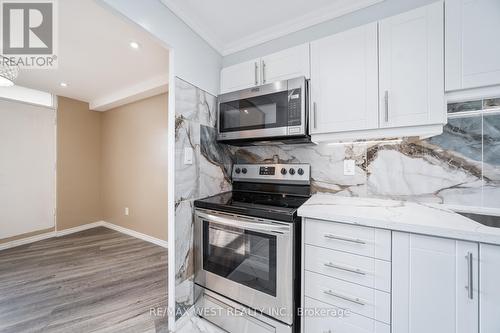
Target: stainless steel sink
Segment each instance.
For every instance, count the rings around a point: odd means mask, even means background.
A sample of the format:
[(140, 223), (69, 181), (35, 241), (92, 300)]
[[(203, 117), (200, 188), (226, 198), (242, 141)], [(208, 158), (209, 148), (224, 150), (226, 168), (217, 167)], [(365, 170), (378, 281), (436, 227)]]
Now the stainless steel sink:
[(456, 212), (459, 214), (463, 216), (471, 219), (477, 222), (486, 226), (491, 227), (500, 228), (500, 216), (495, 216), (485, 215), (470, 213)]

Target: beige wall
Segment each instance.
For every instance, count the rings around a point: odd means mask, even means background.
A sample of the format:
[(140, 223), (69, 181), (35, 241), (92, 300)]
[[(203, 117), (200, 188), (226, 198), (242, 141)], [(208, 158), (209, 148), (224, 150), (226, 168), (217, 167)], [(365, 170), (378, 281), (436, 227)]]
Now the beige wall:
[[(58, 97), (57, 121), (57, 199), (56, 220), (57, 230), (62, 230), (102, 220), (137, 231), (156, 238), (167, 241), (167, 133), (168, 101), (167, 94), (161, 94), (105, 112), (90, 111), (87, 103), (64, 97)], [(53, 231), (48, 229), (0, 240), (0, 244)], [(124, 215), (125, 206), (129, 208), (129, 216)]]
[[(162, 94), (113, 109), (102, 113), (101, 134), (102, 145), (101, 152), (101, 171), (102, 187), (101, 194), (104, 220), (163, 240), (167, 240), (167, 120), (168, 114), (167, 109), (168, 101), (167, 94)], [(129, 216), (124, 215), (125, 207), (129, 207)]]
[(56, 221), (57, 229), (61, 230), (102, 220), (101, 185), (101, 113), (90, 111), (87, 103), (59, 96), (57, 114), (57, 217)]

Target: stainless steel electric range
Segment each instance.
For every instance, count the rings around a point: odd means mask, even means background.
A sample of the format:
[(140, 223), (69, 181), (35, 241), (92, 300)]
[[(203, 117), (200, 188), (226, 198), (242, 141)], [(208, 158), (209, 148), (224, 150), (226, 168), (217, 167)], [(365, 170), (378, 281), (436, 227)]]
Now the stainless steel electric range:
[(310, 166), (306, 164), (264, 164), (260, 165), (240, 164), (233, 167), (233, 191), (195, 201), (195, 224), (194, 231), (195, 263), (195, 283), (202, 290), (203, 296), (197, 306), (221, 308), (222, 312), (205, 318), (230, 332), (244, 333), (271, 332), (295, 332), (298, 326), (297, 308), (300, 302), (300, 219), (297, 215), (297, 210), (310, 196)]

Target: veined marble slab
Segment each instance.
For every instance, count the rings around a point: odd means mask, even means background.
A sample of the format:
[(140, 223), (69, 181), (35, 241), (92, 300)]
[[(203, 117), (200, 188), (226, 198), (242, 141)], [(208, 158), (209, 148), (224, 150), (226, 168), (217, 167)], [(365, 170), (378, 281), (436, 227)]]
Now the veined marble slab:
[(413, 202), (354, 197), (345, 197), (328, 194), (315, 194), (306, 203), (299, 208), (298, 213), (302, 217), (318, 219), (399, 231), (401, 231), (486, 243), (496, 244), (500, 245), (500, 228), (487, 227), (439, 205), (427, 204)]
[(227, 333), (226, 331), (216, 326), (204, 319), (197, 316), (189, 311), (176, 323), (176, 328), (174, 332), (179, 333)]

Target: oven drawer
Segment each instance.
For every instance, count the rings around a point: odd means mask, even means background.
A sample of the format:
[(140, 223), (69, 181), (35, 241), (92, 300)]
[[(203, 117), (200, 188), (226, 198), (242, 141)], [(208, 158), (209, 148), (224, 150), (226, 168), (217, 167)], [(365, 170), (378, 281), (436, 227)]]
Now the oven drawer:
[(342, 308), (348, 309), (352, 312), (361, 315), (389, 324), (390, 324), (390, 293), (385, 292), (373, 289), (315, 273), (307, 271), (305, 273), (305, 295), (331, 305)]
[(228, 332), (249, 333), (292, 333), (294, 327), (283, 323), (265, 316), (257, 312), (244, 307), (224, 297), (211, 292), (204, 290), (204, 294), (199, 298), (195, 305), (195, 310), (208, 321), (214, 324)]
[(341, 223), (311, 219), (306, 219), (305, 224), (305, 243), (330, 249), (337, 250), (360, 255), (390, 261), (391, 259), (391, 232), (388, 230), (352, 225)]
[(391, 292), (391, 263), (387, 261), (361, 256), (339, 251), (322, 248), (310, 245), (305, 245), (305, 269), (314, 272), (383, 291)]
[[(352, 313), (347, 316), (343, 317), (313, 316), (306, 316), (304, 320), (304, 332), (309, 333), (321, 333), (325, 332), (338, 333), (390, 333), (390, 326), (386, 324)], [(326, 309), (333, 308), (329, 305), (307, 297), (305, 297), (305, 308), (310, 309)]]

